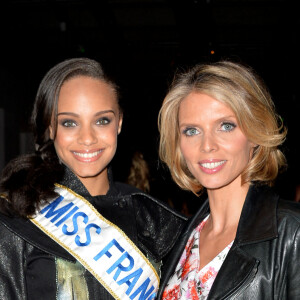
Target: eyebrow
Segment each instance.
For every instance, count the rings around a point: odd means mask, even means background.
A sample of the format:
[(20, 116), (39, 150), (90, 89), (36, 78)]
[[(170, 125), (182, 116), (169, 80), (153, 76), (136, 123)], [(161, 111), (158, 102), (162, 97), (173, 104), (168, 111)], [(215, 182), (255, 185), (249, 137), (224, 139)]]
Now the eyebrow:
[[(57, 114), (57, 116), (64, 115), (66, 115), (76, 117), (80, 117), (80, 115), (72, 112), (61, 112)], [(108, 113), (113, 113), (115, 115), (117, 114), (112, 110), (103, 110), (105, 111), (100, 111), (95, 114), (94, 116), (98, 116)]]
[[(227, 119), (234, 118), (236, 121), (237, 119), (238, 118), (234, 115), (229, 115), (225, 116), (222, 116), (222, 117), (215, 120), (215, 123), (220, 123), (218, 122), (225, 121)], [(192, 127), (196, 127), (198, 126), (197, 123), (191, 123), (185, 122), (181, 124), (178, 124), (180, 128), (181, 127), (189, 126)]]

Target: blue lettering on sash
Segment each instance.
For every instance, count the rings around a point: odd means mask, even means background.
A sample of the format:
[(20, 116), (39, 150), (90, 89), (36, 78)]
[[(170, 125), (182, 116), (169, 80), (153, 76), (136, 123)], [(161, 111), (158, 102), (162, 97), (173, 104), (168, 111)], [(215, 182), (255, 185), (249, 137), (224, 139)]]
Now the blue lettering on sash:
[(72, 220), (73, 224), (73, 229), (74, 230), (70, 231), (67, 230), (68, 226), (65, 224), (63, 225), (62, 230), (64, 234), (68, 235), (72, 235), (76, 233), (77, 233), (78, 229), (78, 223), (77, 221), (78, 217), (83, 217), (83, 222), (86, 224), (88, 221), (88, 216), (83, 212), (78, 212), (73, 216)]
[(100, 258), (105, 254), (109, 259), (112, 255), (108, 250), (113, 246), (117, 247), (118, 248), (120, 252), (124, 252), (124, 250), (120, 245), (114, 238), (113, 240), (106, 245), (94, 258), (95, 261), (99, 260), (99, 258)]
[[(127, 288), (126, 294), (129, 295), (143, 272), (143, 270), (144, 269), (140, 268), (138, 269), (129, 275), (118, 281), (117, 284), (120, 285), (124, 284), (124, 283), (128, 285), (128, 290)], [(133, 279), (131, 282), (130, 280), (133, 278)]]
[[(73, 215), (73, 220), (72, 218), (73, 226), (73, 230), (69, 232), (65, 223), (62, 228), (62, 232), (66, 235), (73, 235), (77, 233), (78, 229), (78, 220), (77, 222), (78, 217), (83, 217), (83, 223), (88, 224), (88, 216), (83, 212), (77, 212), (74, 216), (74, 213), (79, 209), (76, 205), (75, 207), (73, 202), (69, 203), (62, 207), (56, 210), (54, 209), (63, 201), (64, 197), (60, 196), (40, 211), (41, 215), (47, 212), (45, 216), (47, 218), (54, 216), (50, 221), (53, 223), (58, 220), (55, 224), (56, 227), (58, 227)], [(86, 242), (80, 242), (80, 237), (78, 234), (75, 238), (75, 243), (79, 246), (86, 246), (91, 243), (91, 239), (90, 228), (96, 228), (96, 233), (100, 235), (101, 229), (99, 225), (93, 223), (89, 223), (85, 228)], [(66, 215), (62, 217), (72, 206), (74, 206)], [(57, 219), (62, 218), (59, 220)]]
[(59, 226), (65, 221), (73, 215), (79, 208), (76, 205), (75, 208), (74, 206), (70, 212), (69, 212), (57, 222), (56, 221), (55, 226), (59, 227), (57, 226)]
[[(106, 271), (108, 274), (112, 273), (117, 267), (117, 270), (113, 277), (114, 280), (116, 281), (121, 271), (127, 272), (131, 270), (133, 268), (134, 264), (134, 260), (130, 254), (126, 251), (108, 270)], [(122, 265), (122, 262), (126, 259), (130, 260), (129, 261), (129, 265), (126, 267)]]
[(146, 294), (145, 293), (147, 289), (150, 282), (150, 280), (148, 277), (135, 291), (129, 298), (131, 299), (131, 300), (135, 298), (141, 293), (141, 294), (138, 299), (140, 300), (148, 300), (153, 299), (156, 295), (156, 293), (154, 293), (147, 299), (147, 298), (151, 293), (154, 289), (153, 285), (149, 290), (148, 290)]
[(89, 245), (91, 241), (90, 228), (96, 228), (96, 233), (100, 235), (101, 229), (97, 224), (91, 223), (87, 225), (85, 229), (86, 237), (86, 242), (82, 243), (81, 241), (80, 243), (80, 237), (78, 234), (75, 238), (75, 243), (79, 246), (85, 246)]
[(47, 213), (44, 217), (49, 218), (55, 215), (55, 217), (51, 219), (52, 224), (66, 212), (74, 205), (72, 202), (56, 210), (55, 209), (60, 203), (64, 198), (65, 197), (60, 196), (55, 200), (53, 201), (48, 205), (40, 211), (41, 214)]
[[(99, 260), (104, 254), (109, 258), (113, 257), (109, 251), (114, 245), (119, 251), (123, 253), (119, 259), (114, 262), (112, 266), (108, 268), (107, 273), (110, 274), (116, 269), (113, 279), (115, 280), (118, 285), (127, 284), (129, 288), (125, 291), (128, 296), (132, 291), (141, 276), (144, 270), (141, 267), (118, 281), (117, 280), (121, 272), (128, 272), (133, 269), (134, 265), (134, 260), (132, 256), (120, 246), (120, 244), (113, 238), (94, 258), (95, 261)], [(151, 294), (154, 289), (153, 285), (148, 289), (149, 284), (151, 279), (147, 278), (142, 284), (138, 286), (134, 293), (129, 296), (130, 299), (134, 299), (138, 296), (138, 300), (150, 300), (155, 299), (156, 293)], [(129, 262), (128, 266), (124, 266), (122, 263), (127, 259)]]

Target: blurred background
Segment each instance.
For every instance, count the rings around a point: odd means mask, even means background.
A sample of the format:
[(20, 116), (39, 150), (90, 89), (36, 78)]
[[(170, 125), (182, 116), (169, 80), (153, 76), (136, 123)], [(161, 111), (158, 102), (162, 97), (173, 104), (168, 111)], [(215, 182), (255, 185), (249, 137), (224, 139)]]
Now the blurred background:
[(283, 148), (288, 160), (289, 166), (287, 171), (279, 176), (275, 188), (285, 198), (294, 199), (296, 186), (300, 184), (299, 141), (299, 86), (300, 20), (296, 2), (281, 0), (105, 0), (91, 1), (69, 0), (13, 0), (1, 2), (0, 19), (0, 171), (9, 160), (20, 154), (32, 151), (32, 139), (28, 124), (34, 99), (40, 80), (53, 65), (67, 58), (76, 57), (89, 57), (99, 61), (120, 86), (125, 116), (123, 129), (119, 141), (118, 152), (113, 164), (114, 176), (117, 180), (126, 181), (133, 155), (137, 151), (142, 154), (149, 167), (150, 193), (170, 203), (187, 214), (192, 213), (200, 204), (202, 200), (186, 192), (180, 191), (170, 179), (169, 173), (159, 161), (157, 152), (158, 144), (157, 115), (161, 104), (176, 71), (184, 69), (197, 63), (229, 59), (249, 65), (263, 78), (270, 90), (278, 111), (289, 130), (288, 138)]

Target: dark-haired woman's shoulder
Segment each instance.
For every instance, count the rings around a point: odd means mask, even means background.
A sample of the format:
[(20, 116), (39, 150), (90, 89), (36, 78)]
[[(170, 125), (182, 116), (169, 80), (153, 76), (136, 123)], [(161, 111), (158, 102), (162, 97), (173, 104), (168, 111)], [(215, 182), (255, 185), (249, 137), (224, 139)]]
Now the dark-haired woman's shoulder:
[(136, 203), (137, 206), (140, 206), (140, 208), (144, 208), (148, 207), (148, 209), (154, 209), (154, 210), (158, 209), (165, 212), (167, 215), (171, 215), (175, 217), (177, 219), (184, 223), (186, 222), (188, 218), (184, 215), (178, 211), (169, 206), (166, 202), (159, 199), (150, 195), (150, 194), (146, 193), (138, 188), (128, 184), (119, 182), (116, 182), (115, 185), (118, 191), (120, 196), (127, 197), (129, 196), (133, 198)]
[(140, 242), (140, 247), (146, 251), (144, 252), (149, 252), (159, 261), (166, 257), (174, 245), (181, 233), (188, 218), (172, 208), (163, 201), (159, 200), (140, 190), (130, 186), (122, 184), (122, 188), (128, 192), (130, 190), (130, 195), (135, 213), (135, 218), (137, 229), (138, 238)]

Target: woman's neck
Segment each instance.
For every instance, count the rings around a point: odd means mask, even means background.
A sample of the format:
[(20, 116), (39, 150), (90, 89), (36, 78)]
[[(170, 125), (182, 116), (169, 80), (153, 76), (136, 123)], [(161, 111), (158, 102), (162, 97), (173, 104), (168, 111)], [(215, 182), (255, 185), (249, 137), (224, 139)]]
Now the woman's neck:
[(240, 185), (234, 184), (236, 185), (227, 186), (221, 189), (209, 190), (207, 191), (209, 200), (210, 210), (210, 216), (209, 221), (210, 229), (216, 233), (224, 232), (228, 228), (234, 229), (233, 228), (237, 229), (238, 224), (247, 193), (249, 189), (249, 184)]
[(110, 184), (109, 183), (107, 168), (101, 172), (101, 173), (96, 176), (92, 177), (79, 177), (80, 180), (86, 188), (92, 197), (93, 196), (102, 195), (106, 195), (109, 189)]

